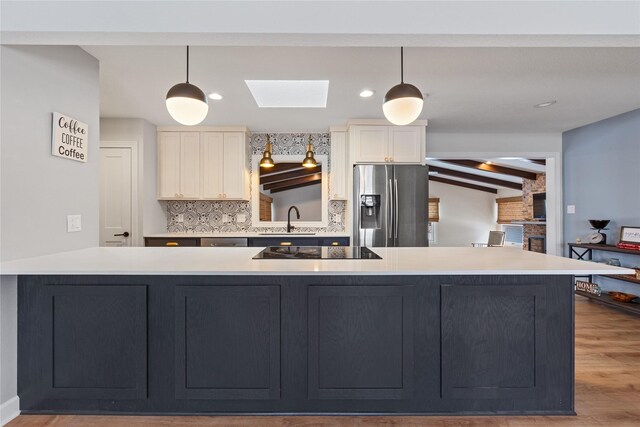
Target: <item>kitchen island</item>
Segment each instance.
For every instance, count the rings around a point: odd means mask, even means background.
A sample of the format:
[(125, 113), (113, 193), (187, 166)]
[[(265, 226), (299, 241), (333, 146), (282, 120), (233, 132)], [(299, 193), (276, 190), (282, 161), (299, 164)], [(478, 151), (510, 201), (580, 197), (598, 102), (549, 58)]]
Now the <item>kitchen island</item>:
[(18, 381), (22, 413), (402, 413), (433, 414), (574, 414), (573, 276), (592, 274), (630, 274), (631, 270), (506, 248), (373, 248), (382, 259), (349, 260), (251, 259), (263, 248), (94, 248), (3, 263), (2, 274), (18, 275)]

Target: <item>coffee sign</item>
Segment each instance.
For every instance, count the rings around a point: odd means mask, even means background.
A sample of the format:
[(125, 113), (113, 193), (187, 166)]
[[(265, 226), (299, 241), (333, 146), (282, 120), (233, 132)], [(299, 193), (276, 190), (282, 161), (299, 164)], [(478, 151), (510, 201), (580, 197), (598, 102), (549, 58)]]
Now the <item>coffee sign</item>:
[(52, 134), (52, 155), (82, 162), (87, 162), (88, 150), (88, 125), (70, 117), (55, 112), (53, 113)]

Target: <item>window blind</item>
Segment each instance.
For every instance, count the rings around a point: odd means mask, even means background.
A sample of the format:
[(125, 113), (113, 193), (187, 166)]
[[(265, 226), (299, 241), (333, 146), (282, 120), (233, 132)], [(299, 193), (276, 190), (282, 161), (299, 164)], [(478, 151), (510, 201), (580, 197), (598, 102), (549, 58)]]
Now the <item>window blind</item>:
[(495, 200), (498, 205), (498, 217), (497, 222), (500, 224), (509, 224), (514, 221), (524, 221), (523, 204), (522, 197), (509, 197), (505, 198), (499, 198)]
[(439, 220), (439, 205), (440, 199), (438, 198), (429, 198), (428, 201), (428, 221), (431, 222), (438, 222)]

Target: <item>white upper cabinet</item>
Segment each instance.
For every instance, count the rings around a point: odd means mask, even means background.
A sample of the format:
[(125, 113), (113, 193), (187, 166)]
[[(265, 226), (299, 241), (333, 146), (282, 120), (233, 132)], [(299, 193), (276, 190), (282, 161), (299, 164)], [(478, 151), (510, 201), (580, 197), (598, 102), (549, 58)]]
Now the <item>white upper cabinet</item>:
[(223, 198), (227, 199), (250, 200), (249, 188), (250, 182), (248, 164), (249, 159), (248, 146), (245, 134), (240, 132), (225, 132), (223, 136)]
[(158, 159), (157, 166), (157, 199), (174, 199), (180, 197), (180, 132), (163, 132), (158, 134), (158, 144), (157, 155)]
[(224, 160), (222, 155), (224, 148), (224, 133), (220, 132), (203, 132), (202, 137), (201, 152), (202, 188), (202, 199), (221, 199), (223, 195), (223, 170)]
[(170, 200), (181, 199), (226, 199), (249, 200), (249, 191), (248, 144), (246, 131), (197, 131), (193, 132), (159, 131), (158, 136), (158, 199)]
[(196, 199), (200, 197), (200, 132), (159, 132), (158, 137), (158, 171), (157, 180), (158, 184), (157, 195), (158, 199), (180, 199), (185, 198)]
[(348, 198), (347, 167), (348, 162), (347, 160), (348, 156), (345, 131), (331, 131), (331, 149), (329, 181), (330, 199), (335, 200), (345, 200)]
[(388, 163), (411, 164), (425, 164), (425, 127), (417, 125), (413, 126), (358, 125), (352, 125), (349, 129), (349, 143), (352, 147), (352, 163)]
[(424, 146), (424, 128), (416, 127), (391, 127), (389, 134), (389, 161), (395, 163), (420, 163), (424, 162), (423, 148)]
[(355, 126), (351, 128), (351, 137), (350, 141), (354, 141), (355, 155), (355, 161), (364, 163), (369, 162), (386, 162), (389, 156), (388, 152), (389, 138), (389, 127), (385, 126)]
[(196, 199), (200, 197), (200, 184), (201, 180), (200, 171), (200, 133), (196, 132), (180, 132), (180, 198)]

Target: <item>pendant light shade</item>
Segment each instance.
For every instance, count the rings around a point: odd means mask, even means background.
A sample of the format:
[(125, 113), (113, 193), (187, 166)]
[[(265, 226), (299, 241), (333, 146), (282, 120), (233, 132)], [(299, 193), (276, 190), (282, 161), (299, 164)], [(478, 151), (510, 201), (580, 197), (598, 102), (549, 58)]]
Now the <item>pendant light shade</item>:
[(196, 86), (189, 83), (189, 46), (187, 46), (187, 79), (186, 83), (180, 83), (173, 86), (168, 92), (166, 96), (166, 102), (167, 110), (174, 120), (183, 125), (195, 125), (201, 123), (205, 118), (208, 112), (208, 103), (207, 98), (203, 91)]
[(417, 119), (422, 111), (424, 100), (421, 92), (416, 86), (403, 82), (403, 49), (401, 46), (401, 83), (391, 88), (386, 94), (384, 98), (383, 109), (384, 116), (393, 124), (398, 125), (406, 125), (411, 123)]
[(262, 159), (260, 161), (259, 166), (263, 168), (271, 168), (275, 166), (275, 164), (272, 158), (272, 146), (270, 142), (267, 142), (267, 143), (264, 150)]
[(313, 146), (311, 143), (308, 143), (305, 157), (302, 163), (302, 166), (309, 168), (311, 168), (317, 166), (317, 163), (314, 157)]

